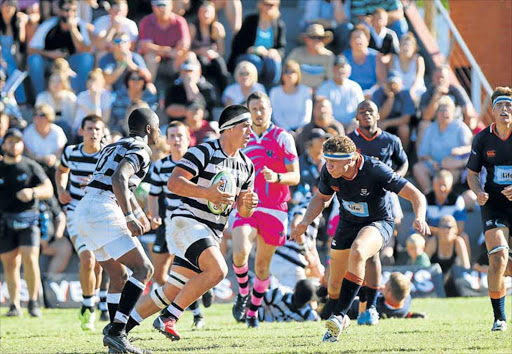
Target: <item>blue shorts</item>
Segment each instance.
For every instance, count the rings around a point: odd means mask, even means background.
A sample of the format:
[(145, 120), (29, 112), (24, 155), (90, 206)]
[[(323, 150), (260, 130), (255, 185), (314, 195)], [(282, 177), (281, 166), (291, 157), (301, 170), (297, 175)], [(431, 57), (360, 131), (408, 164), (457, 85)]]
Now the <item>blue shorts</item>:
[(354, 224), (344, 223), (340, 220), (334, 236), (333, 240), (331, 244), (331, 249), (337, 250), (341, 250), (350, 249), (354, 241), (357, 237), (361, 229), (368, 226), (372, 226), (378, 229), (383, 239), (382, 248), (389, 242), (393, 234), (394, 228), (394, 222), (392, 221), (383, 220), (371, 222), (367, 224)]

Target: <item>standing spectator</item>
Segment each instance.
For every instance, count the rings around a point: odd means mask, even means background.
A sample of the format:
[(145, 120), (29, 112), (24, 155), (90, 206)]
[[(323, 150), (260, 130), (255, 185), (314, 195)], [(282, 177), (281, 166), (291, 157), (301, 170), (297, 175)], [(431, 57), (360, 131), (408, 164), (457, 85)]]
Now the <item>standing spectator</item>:
[(124, 88), (116, 92), (115, 99), (112, 103), (111, 114), (109, 125), (111, 131), (116, 131), (121, 133), (126, 136), (128, 135), (128, 123), (125, 119), (127, 116), (127, 112), (130, 106), (144, 101), (152, 110), (156, 110), (158, 105), (155, 85), (149, 85), (150, 82), (146, 76), (140, 75), (139, 71), (129, 71), (124, 78)]
[(317, 95), (326, 97), (332, 102), (334, 117), (338, 122), (342, 123), (347, 134), (353, 131), (357, 126), (357, 122), (355, 118), (358, 104), (364, 100), (364, 95), (360, 85), (356, 82), (349, 79), (351, 72), (351, 67), (344, 56), (340, 55), (335, 58), (333, 70), (333, 79), (327, 81), (320, 85), (317, 91)]
[(195, 146), (204, 142), (212, 140), (218, 138), (217, 133), (207, 120), (204, 119), (205, 112), (205, 108), (202, 104), (198, 103), (192, 103), (186, 107), (185, 122), (189, 129), (190, 133), (190, 146)]
[(47, 20), (40, 25), (29, 44), (29, 50), (28, 65), (29, 73), (36, 95), (45, 89), (45, 74), (47, 70), (54, 61), (59, 58), (66, 58), (71, 67), (77, 74), (71, 82), (74, 91), (78, 93), (86, 89), (85, 85), (87, 76), (93, 67), (94, 63), (94, 56), (90, 53), (91, 45), (87, 28), (87, 23), (76, 17), (77, 5), (76, 0), (59, 0), (58, 5), (58, 17), (53, 17)]
[(280, 18), (280, 12), (279, 10), (280, 0), (259, 0), (258, 5), (259, 13), (247, 16), (243, 21), (241, 29), (233, 39), (232, 46), (231, 55), (228, 62), (228, 68), (232, 73), (236, 65), (242, 61), (248, 61), (255, 65), (257, 69), (260, 82), (267, 88), (278, 83), (281, 72), (281, 63), (285, 53), (286, 39), (285, 24)]
[(237, 82), (228, 86), (224, 91), (222, 95), (222, 101), (225, 106), (236, 104), (244, 104), (250, 94), (257, 91), (266, 92), (264, 86), (258, 83), (258, 72), (255, 66), (251, 63), (247, 61), (242, 61), (237, 66), (234, 73), (234, 77)]
[(343, 125), (334, 119), (332, 105), (330, 101), (325, 97), (317, 96), (314, 102), (312, 121), (297, 131), (295, 139), (299, 156), (303, 154), (305, 150), (305, 144), (314, 128), (319, 128), (334, 136), (340, 135), (344, 135), (345, 133)]
[(241, 0), (211, 0), (215, 5), (217, 13), (218, 12), (223, 9), (228, 20), (232, 34), (233, 36), (237, 34), (240, 29), (242, 25), (242, 5)]
[(169, 0), (151, 0), (153, 13), (143, 18), (139, 24), (140, 36), (140, 52), (149, 66), (149, 70), (158, 90), (164, 90), (168, 81), (174, 78), (180, 67), (182, 61), (184, 60), (190, 46), (190, 34), (186, 20), (182, 17), (172, 12), (172, 2)]
[(282, 84), (271, 89), (270, 94), (270, 98), (273, 109), (272, 121), (278, 126), (288, 131), (294, 131), (303, 126), (311, 121), (312, 109), (312, 92), (310, 88), (301, 83), (301, 70), (299, 64), (293, 60), (288, 60), (284, 65), (281, 79)]
[(88, 76), (87, 81), (87, 91), (81, 92), (77, 97), (77, 105), (75, 118), (73, 128), (74, 133), (78, 132), (81, 125), (81, 122), (84, 117), (90, 115), (97, 115), (103, 118), (103, 119), (107, 124), (109, 122), (112, 102), (112, 93), (105, 88), (105, 79), (102, 70), (96, 67)]
[(377, 88), (379, 81), (384, 81), (381, 79), (383, 70), (381, 60), (382, 55), (375, 50), (369, 47), (370, 33), (369, 29), (365, 25), (359, 24), (351, 31), (350, 38), (350, 48), (344, 52), (344, 55), (347, 59), (352, 69), (350, 78), (359, 84), (363, 90), (365, 97), (369, 98)]
[(54, 73), (49, 77), (48, 84), (48, 90), (38, 94), (36, 98), (35, 106), (39, 106), (46, 103), (52, 107), (55, 112), (56, 119), (55, 123), (61, 127), (64, 131), (69, 141), (72, 136), (72, 126), (74, 121), (77, 97), (71, 90), (69, 79), (62, 73)]
[(94, 22), (94, 33), (96, 47), (101, 51), (110, 51), (111, 47), (111, 43), (114, 38), (116, 33), (120, 32), (125, 33), (129, 36), (129, 41), (131, 45), (131, 50), (135, 49), (139, 34), (137, 24), (133, 21), (127, 18), (128, 10), (127, 0), (110, 0), (111, 6), (110, 4), (109, 14), (98, 18)]
[(48, 176), (54, 176), (56, 164), (67, 142), (67, 138), (62, 128), (54, 124), (55, 118), (55, 113), (51, 106), (47, 104), (43, 104), (35, 108), (33, 123), (26, 128), (23, 133), (23, 138), (25, 146), (25, 151), (26, 155), (37, 161), (44, 169)]
[[(17, 0), (2, 0), (0, 11), (0, 36), (1, 58), (7, 65), (7, 74), (11, 75), (18, 67), (16, 62), (15, 53), (21, 50), (20, 46), (25, 44), (26, 38), (25, 26), (28, 21), (28, 16), (21, 12), (18, 12), (17, 4)], [(19, 104), (24, 104), (26, 101), (25, 93), (22, 84), (16, 89), (15, 96)]]
[(142, 56), (130, 50), (130, 38), (128, 34), (123, 32), (116, 32), (113, 37), (113, 51), (104, 55), (99, 61), (98, 65), (103, 71), (106, 85), (111, 85), (112, 91), (116, 92), (124, 87), (124, 76), (130, 71), (138, 71), (140, 75), (144, 76), (151, 80), (151, 75)]
[(207, 119), (212, 120), (212, 110), (215, 106), (217, 102), (217, 98), (216, 91), (212, 84), (207, 81), (201, 74), (201, 67), (199, 62), (193, 53), (189, 57), (181, 66), (179, 78), (175, 80), (173, 84), (170, 85), (166, 91), (165, 102), (166, 112), (170, 120), (178, 119), (182, 121), (185, 117), (186, 106), (194, 102), (200, 102), (206, 107), (208, 114)]
[(217, 89), (220, 95), (228, 85), (229, 75), (226, 63), (223, 57), (225, 53), (225, 31), (223, 25), (216, 20), (215, 6), (212, 2), (206, 1), (199, 9), (198, 18), (194, 22), (189, 24), (190, 34), (192, 40), (191, 45), (191, 49), (196, 55), (201, 64), (203, 74), (208, 81), (212, 82)]
[(294, 49), (289, 55), (288, 60), (293, 60), (299, 63), (303, 77), (303, 83), (311, 88), (315, 89), (323, 82), (332, 78), (332, 68), (334, 60), (334, 54), (329, 50), (325, 48), (326, 44), (330, 43), (333, 37), (332, 32), (324, 30), (323, 26), (319, 24), (312, 24), (307, 28), (306, 32), (302, 35), (305, 45)]
[(388, 63), (389, 61), (389, 54), (399, 54), (399, 43), (398, 38), (395, 32), (386, 27), (388, 23), (388, 13), (383, 9), (378, 7), (373, 14), (370, 30), (371, 36), (369, 44), (369, 47), (378, 51), (384, 55), (383, 62)]
[(467, 94), (461, 86), (452, 84), (450, 81), (451, 70), (447, 64), (436, 69), (433, 75), (432, 84), (421, 97), (420, 108), (423, 117), (418, 129), (418, 142), (420, 143), (424, 131), (434, 120), (439, 104), (440, 97), (447, 96), (451, 98), (456, 108), (460, 108), (462, 111), (463, 120), (468, 126), (472, 130), (476, 127), (477, 121), (476, 113), (472, 104)]
[(379, 122), (379, 127), (383, 130), (399, 136), (405, 151), (408, 151), (410, 139), (410, 127), (411, 117), (415, 114), (416, 110), (414, 104), (408, 90), (404, 90), (402, 79), (398, 72), (394, 71), (390, 71), (385, 85), (374, 92), (372, 99), (379, 108), (379, 113), (381, 118)]
[(20, 267), (22, 262), (24, 269), (24, 277), (27, 283), (29, 295), (28, 312), (33, 317), (40, 317), (41, 313), (38, 303), (38, 292), (40, 287), (39, 250), (39, 242), (40, 232), (37, 226), (39, 215), (37, 204), (39, 199), (49, 199), (53, 194), (52, 184), (40, 165), (23, 155), (24, 146), (22, 132), (11, 128), (6, 135), (2, 145), (4, 153), (4, 160), (0, 161), (0, 178), (3, 182), (0, 186), (0, 201), (1, 229), (0, 256), (4, 270), (10, 301), (9, 311), (4, 315), (9, 316), (21, 316), (19, 291), (20, 285)]
[(419, 149), (418, 154), (419, 161), (413, 167), (413, 174), (421, 190), (425, 193), (430, 192), (432, 185), (432, 178), (436, 172), (442, 168), (448, 170), (453, 173), (455, 184), (461, 180), (461, 174), (464, 169), (470, 153), (470, 146), (472, 139), (472, 133), (466, 124), (459, 120), (454, 120), (455, 112), (455, 106), (453, 102), (448, 96), (440, 98), (437, 110), (437, 120), (429, 126), (426, 130)]
[(417, 41), (412, 33), (406, 33), (400, 40), (400, 47), (399, 54), (393, 55), (389, 65), (389, 69), (397, 71), (402, 78), (403, 88), (409, 91), (412, 99), (417, 104), (426, 89), (424, 81), (425, 67), (424, 58), (417, 53)]

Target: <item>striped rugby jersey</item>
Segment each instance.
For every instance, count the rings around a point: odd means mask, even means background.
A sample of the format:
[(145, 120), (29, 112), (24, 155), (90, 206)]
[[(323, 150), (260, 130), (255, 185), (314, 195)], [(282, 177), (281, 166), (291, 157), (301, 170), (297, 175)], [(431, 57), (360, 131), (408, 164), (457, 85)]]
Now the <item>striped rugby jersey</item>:
[(158, 196), (163, 193), (165, 197), (166, 216), (169, 217), (172, 212), (181, 204), (181, 197), (169, 191), (167, 187), (167, 182), (176, 164), (172, 159), (171, 154), (153, 163), (150, 170), (150, 195), (154, 196)]
[(136, 173), (131, 176), (128, 182), (129, 189), (134, 192), (137, 187), (147, 174), (149, 168), (152, 151), (144, 140), (138, 136), (129, 136), (107, 146), (102, 150), (91, 180), (86, 189), (86, 193), (90, 190), (101, 190), (113, 192), (112, 183), (112, 176), (121, 161), (125, 158), (131, 163)]
[[(182, 168), (193, 175), (191, 182), (206, 188), (210, 186), (214, 177), (221, 171), (229, 171), (236, 181), (235, 202), (237, 201), (239, 194), (254, 186), (255, 171), (254, 166), (250, 159), (240, 150), (237, 153), (233, 158), (225, 154), (221, 147), (218, 139), (212, 141), (206, 142), (189, 149), (182, 159), (177, 163), (177, 167)], [(180, 206), (173, 212), (173, 216), (179, 216), (191, 218), (208, 226), (213, 232), (215, 237), (220, 240), (229, 215), (233, 208), (232, 204), (223, 212), (217, 215), (211, 212), (206, 199), (196, 198), (182, 197)]]
[(66, 205), (66, 210), (70, 211), (74, 211), (77, 204), (85, 194), (85, 188), (87, 184), (86, 180), (90, 178), (94, 171), (101, 152), (101, 150), (91, 155), (87, 154), (83, 151), (83, 143), (80, 144), (67, 146), (64, 150), (61, 156), (61, 165), (64, 167), (69, 169), (69, 192), (72, 199), (70, 203)]
[(259, 319), (266, 322), (311, 321), (317, 321), (319, 317), (316, 311), (311, 306), (309, 303), (299, 309), (293, 305), (293, 291), (287, 287), (280, 285), (274, 288), (269, 288), (265, 294), (260, 308), (258, 314)]

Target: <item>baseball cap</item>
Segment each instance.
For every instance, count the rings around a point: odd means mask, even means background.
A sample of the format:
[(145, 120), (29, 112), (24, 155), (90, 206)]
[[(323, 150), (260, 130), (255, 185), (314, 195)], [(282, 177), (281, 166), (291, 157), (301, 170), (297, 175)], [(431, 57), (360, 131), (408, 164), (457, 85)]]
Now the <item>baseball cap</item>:
[(17, 129), (13, 128), (9, 129), (4, 137), (4, 141), (11, 137), (15, 137), (21, 140), (23, 140), (23, 135), (21, 131)]
[(332, 134), (325, 132), (323, 129), (319, 128), (313, 128), (308, 136), (308, 140), (314, 140), (312, 139), (322, 138), (327, 139), (332, 137)]

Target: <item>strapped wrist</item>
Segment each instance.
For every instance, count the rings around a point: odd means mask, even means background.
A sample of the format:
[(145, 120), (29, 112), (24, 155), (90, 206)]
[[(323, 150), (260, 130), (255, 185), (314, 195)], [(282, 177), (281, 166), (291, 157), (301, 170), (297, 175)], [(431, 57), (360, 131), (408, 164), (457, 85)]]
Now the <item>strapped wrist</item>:
[(136, 221), (136, 218), (133, 212), (130, 211), (129, 213), (125, 214), (125, 220), (127, 223), (130, 222)]

